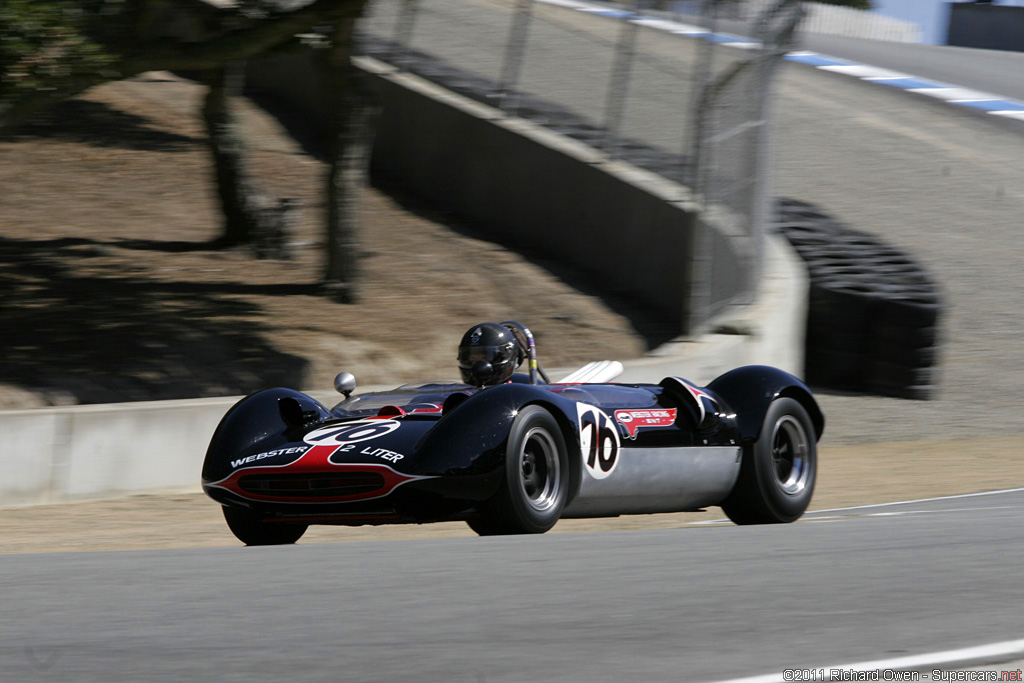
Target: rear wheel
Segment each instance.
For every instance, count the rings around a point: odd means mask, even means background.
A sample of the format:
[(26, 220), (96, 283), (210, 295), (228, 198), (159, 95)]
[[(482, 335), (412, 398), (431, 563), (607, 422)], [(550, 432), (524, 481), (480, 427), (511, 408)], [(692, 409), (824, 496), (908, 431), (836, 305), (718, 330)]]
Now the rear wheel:
[(278, 522), (267, 522), (261, 517), (249, 510), (227, 507), (222, 507), (224, 516), (231, 531), (240, 541), (250, 546), (294, 544), (305, 532), (309, 525)]
[(813, 424), (804, 407), (795, 399), (781, 398), (772, 402), (767, 411), (759, 439), (744, 451), (738, 482), (721, 506), (728, 517), (737, 524), (757, 524), (793, 522), (802, 515), (810, 503), (816, 479), (816, 439)]
[(567, 451), (558, 424), (549, 412), (540, 406), (529, 406), (520, 410), (511, 428), (505, 459), (505, 481), (495, 496), (478, 507), (479, 518), (468, 521), (469, 526), (480, 535), (543, 533), (553, 527), (560, 517), (568, 495), (569, 473)]

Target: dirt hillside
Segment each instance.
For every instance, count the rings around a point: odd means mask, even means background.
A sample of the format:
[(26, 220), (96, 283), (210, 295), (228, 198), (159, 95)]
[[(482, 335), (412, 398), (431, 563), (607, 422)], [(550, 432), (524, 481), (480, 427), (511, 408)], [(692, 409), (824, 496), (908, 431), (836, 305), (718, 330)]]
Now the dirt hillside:
[(385, 195), (367, 187), (361, 199), (362, 301), (356, 305), (338, 305), (317, 294), (322, 269), (323, 164), (306, 154), (263, 111), (240, 99), (257, 178), (268, 194), (299, 200), (299, 216), (291, 234), (291, 260), (256, 260), (250, 250), (218, 251), (209, 248), (221, 229), (199, 110), (203, 88), (169, 74), (156, 73), (91, 89), (0, 144), (0, 289), (0, 324), (11, 334), (0, 367), (0, 408), (234, 395), (273, 385), (325, 389), (339, 370), (351, 370), (362, 384), (455, 376), (455, 348), (464, 330), (479, 321), (516, 319), (532, 327), (548, 367), (575, 365), (587, 360), (636, 357), (645, 344), (624, 318), (595, 297), (580, 293), (529, 260), (447, 226), (441, 219), (407, 210)]

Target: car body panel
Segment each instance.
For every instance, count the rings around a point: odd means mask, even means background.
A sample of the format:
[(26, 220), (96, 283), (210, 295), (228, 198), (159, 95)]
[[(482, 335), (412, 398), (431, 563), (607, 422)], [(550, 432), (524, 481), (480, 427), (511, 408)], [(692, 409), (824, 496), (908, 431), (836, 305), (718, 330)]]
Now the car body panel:
[(720, 502), (732, 489), (739, 472), (741, 449), (738, 445), (682, 448), (624, 448), (615, 475), (599, 479), (589, 476), (583, 477), (578, 495), (563, 513), (562, 517), (602, 517), (626, 514), (641, 514), (690, 511)]
[(370, 524), (436, 521), (472, 517), (476, 505), (491, 498), (503, 483), (509, 435), (519, 410), (532, 405), (542, 406), (556, 419), (568, 452), (569, 494), (563, 517), (590, 517), (691, 510), (719, 503), (730, 493), (738, 476), (743, 448), (756, 437), (769, 403), (776, 397), (789, 394), (809, 403), (819, 437), (824, 422), (809, 390), (796, 378), (775, 369), (757, 366), (733, 371), (702, 388), (680, 378), (667, 378), (660, 384), (529, 384), (520, 376), (508, 383), (483, 389), (452, 382), (426, 382), (389, 391), (350, 396), (330, 409), (303, 393), (282, 388), (258, 392), (241, 400), (226, 414), (213, 437), (203, 467), (203, 489), (222, 505), (247, 508), (271, 520), (337, 524)]

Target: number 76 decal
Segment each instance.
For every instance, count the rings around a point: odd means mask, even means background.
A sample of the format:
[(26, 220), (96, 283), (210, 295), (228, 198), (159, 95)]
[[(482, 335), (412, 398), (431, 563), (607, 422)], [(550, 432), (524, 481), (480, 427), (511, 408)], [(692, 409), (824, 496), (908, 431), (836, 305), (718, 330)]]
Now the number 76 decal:
[(598, 408), (582, 403), (577, 403), (578, 419), (583, 463), (589, 475), (596, 479), (607, 478), (616, 468), (620, 447), (619, 435), (611, 418)]

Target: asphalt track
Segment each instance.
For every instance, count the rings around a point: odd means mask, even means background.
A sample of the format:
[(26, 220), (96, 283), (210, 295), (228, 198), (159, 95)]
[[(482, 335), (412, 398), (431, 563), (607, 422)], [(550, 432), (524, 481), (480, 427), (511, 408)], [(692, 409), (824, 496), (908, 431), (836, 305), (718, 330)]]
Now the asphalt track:
[[(949, 46), (898, 43), (823, 34), (800, 34), (797, 47), (830, 56), (893, 70), (911, 75), (1017, 99), (1024, 100), (1024, 53)], [(747, 26), (738, 22), (720, 21), (715, 26), (716, 31), (731, 31), (742, 36)], [(701, 26), (699, 17), (678, 15), (681, 21)]]
[(671, 530), (415, 541), (301, 545), (286, 547), (2, 556), (0, 566), (5, 618), (0, 626), (0, 673), (9, 681), (445, 681), (715, 681), (803, 668), (910, 655), (1020, 638), (1024, 586), (1019, 579), (1024, 557), (1024, 492), (816, 514), (794, 525), (758, 527), (708, 526)]
[(802, 36), (801, 45), (806, 49), (856, 62), (878, 66), (921, 77), (1017, 99), (1024, 100), (1024, 53), (959, 47), (892, 43), (816, 34)]

